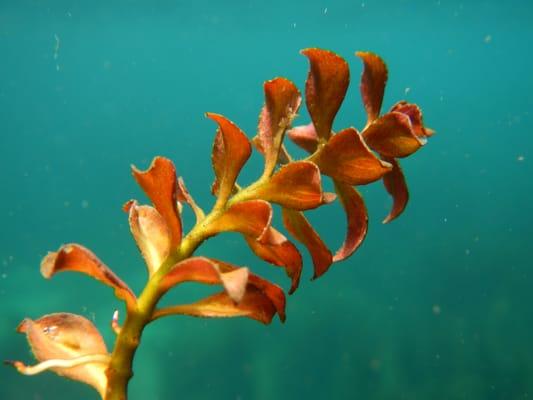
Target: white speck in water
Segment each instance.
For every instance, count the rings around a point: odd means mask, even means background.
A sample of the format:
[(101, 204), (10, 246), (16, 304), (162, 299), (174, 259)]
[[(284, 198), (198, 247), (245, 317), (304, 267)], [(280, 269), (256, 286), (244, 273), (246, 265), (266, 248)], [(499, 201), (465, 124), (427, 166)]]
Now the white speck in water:
[(445, 217), (443, 220), (444, 223), (447, 223), (448, 221), (449, 220)]
[(440, 315), (441, 313), (441, 308), (438, 304), (434, 304), (432, 307), (432, 311), (434, 315)]
[(408, 94), (411, 90), (411, 88), (410, 87), (406, 87), (404, 90), (404, 94)]
[(470, 249), (466, 249), (465, 251), (465, 255), (469, 256), (471, 252)]
[(296, 23), (295, 22), (292, 24), (293, 28), (296, 28)]
[(327, 6), (324, 10), (324, 14), (327, 14), (328, 10)]
[(525, 160), (525, 157), (523, 155), (519, 155), (518, 157), (517, 155), (517, 161), (521, 162)]
[(85, 209), (89, 207), (89, 202), (87, 200), (83, 200), (81, 203), (81, 207)]
[(492, 39), (492, 36), (489, 34), (487, 34), (484, 38), (484, 43), (489, 44), (487, 43), (491, 43)]
[(2, 273), (1, 276), (2, 279), (6, 279), (8, 275), (6, 274), (8, 273)]

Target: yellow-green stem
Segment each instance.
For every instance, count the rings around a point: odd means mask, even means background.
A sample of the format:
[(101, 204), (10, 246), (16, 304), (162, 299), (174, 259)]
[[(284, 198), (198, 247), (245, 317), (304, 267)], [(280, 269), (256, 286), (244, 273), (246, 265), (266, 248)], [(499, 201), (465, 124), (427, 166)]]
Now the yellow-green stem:
[(132, 365), (135, 353), (140, 342), (142, 333), (146, 325), (151, 321), (154, 310), (162, 295), (159, 286), (162, 279), (176, 263), (191, 256), (199, 245), (206, 239), (209, 225), (224, 213), (227, 208), (235, 203), (248, 200), (254, 197), (254, 191), (262, 184), (268, 181), (268, 177), (263, 177), (245, 189), (241, 190), (222, 205), (219, 201), (211, 212), (194, 227), (182, 240), (179, 249), (171, 254), (155, 274), (151, 277), (137, 301), (137, 307), (132, 310), (127, 310), (127, 316), (115, 342), (109, 367), (107, 371), (108, 382), (105, 400), (126, 400), (128, 383), (133, 375)]

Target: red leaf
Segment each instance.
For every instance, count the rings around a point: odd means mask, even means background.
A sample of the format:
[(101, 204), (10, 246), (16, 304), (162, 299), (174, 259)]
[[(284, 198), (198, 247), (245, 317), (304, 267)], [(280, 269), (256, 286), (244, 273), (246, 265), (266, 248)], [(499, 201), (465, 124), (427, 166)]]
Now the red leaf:
[(289, 164), (280, 168), (267, 183), (262, 185), (256, 190), (254, 195), (267, 201), (279, 204), (285, 207), (301, 210), (315, 208), (321, 205), (324, 201), (322, 192), (320, 171), (314, 163), (307, 161), (297, 161)]
[(314, 267), (314, 274), (313, 279), (318, 278), (326, 272), (332, 263), (332, 254), (302, 213), (298, 211), (285, 208), (283, 208), (282, 211), (284, 225), (290, 234), (307, 248), (313, 261)]
[(384, 157), (399, 158), (405, 157), (410, 155), (419, 149), (426, 141), (418, 137), (415, 133), (408, 115), (398, 112), (391, 112), (384, 115), (373, 122), (364, 130), (362, 134), (367, 145)]
[(239, 127), (222, 115), (211, 113), (206, 113), (207, 117), (215, 121), (218, 125), (218, 129), (213, 148), (212, 158), (213, 166), (216, 178), (213, 188), (220, 198), (227, 199), (233, 190), (238, 174), (250, 156), (251, 154), (251, 146), (249, 140)]
[(391, 112), (399, 112), (408, 116), (409, 118), (415, 135), (420, 138), (426, 138), (432, 136), (434, 133), (434, 131), (425, 127), (423, 123), (423, 118), (422, 113), (419, 107), (415, 104), (409, 103), (405, 101), (400, 101), (391, 108)]
[(384, 219), (383, 223), (389, 223), (400, 215), (403, 211), (408, 203), (409, 195), (407, 184), (401, 168), (398, 162), (393, 159), (387, 159), (393, 166), (393, 170), (384, 176), (383, 182), (388, 193), (392, 196), (393, 202), (392, 208), (388, 216)]
[(301, 101), (300, 93), (294, 84), (290, 81), (284, 78), (276, 78), (264, 83), (265, 98), (265, 104), (260, 114), (258, 130), (258, 148), (265, 154), (265, 170), (268, 174), (275, 168), (283, 139), (285, 131), (289, 128), (299, 108)]
[(233, 301), (238, 302), (243, 298), (245, 290), (249, 277), (249, 272), (247, 268), (235, 268), (231, 270), (226, 269), (226, 272), (220, 270), (218, 262), (204, 257), (192, 257), (180, 262), (172, 268), (170, 272), (165, 275), (161, 282), (160, 287), (163, 292), (168, 291), (171, 287), (184, 282), (196, 282), (211, 285), (219, 284), (223, 285), (228, 295)]
[(138, 206), (136, 201), (129, 202), (129, 225), (137, 245), (146, 263), (150, 276), (157, 271), (170, 253), (171, 239), (171, 235), (168, 226), (163, 218), (155, 208), (148, 206)]
[(388, 73), (386, 65), (382, 59), (375, 54), (368, 52), (357, 52), (356, 55), (360, 57), (364, 64), (364, 69), (362, 74), (360, 88), (361, 94), (368, 118), (368, 124), (378, 117), (381, 109)]
[(114, 288), (116, 296), (126, 301), (130, 309), (135, 308), (136, 302), (136, 298), (131, 289), (104, 264), (89, 250), (82, 246), (77, 244), (68, 244), (63, 246), (56, 252), (49, 252), (43, 259), (40, 267), (42, 275), (48, 279), (58, 272), (67, 271), (73, 271), (82, 273), (88, 275), (109, 286)]
[(249, 237), (246, 237), (247, 242), (254, 253), (265, 261), (277, 266), (284, 267), (287, 275), (292, 281), (289, 294), (292, 294), (298, 286), (302, 269), (302, 257), (297, 249), (287, 238), (274, 228), (270, 227), (265, 237), (265, 243), (261, 243)]
[(330, 136), (334, 119), (344, 99), (349, 83), (349, 69), (345, 60), (333, 52), (316, 48), (309, 48), (301, 51), (302, 54), (308, 57), (310, 64), (310, 69), (306, 83), (306, 105), (317, 132), (318, 137), (323, 140), (327, 140)]
[(215, 235), (221, 232), (229, 231), (238, 232), (251, 237), (259, 241), (262, 241), (263, 236), (270, 225), (272, 216), (272, 209), (270, 204), (263, 200), (250, 200), (234, 204), (230, 207), (217, 219), (207, 226), (210, 227), (204, 232), (209, 236)]
[(147, 171), (141, 171), (132, 165), (132, 172), (134, 177), (166, 222), (171, 232), (172, 238), (171, 244), (174, 248), (180, 245), (182, 234), (182, 227), (181, 222), (177, 208), (176, 189), (176, 172), (173, 163), (168, 159), (161, 157), (155, 157)]
[(390, 164), (382, 161), (374, 155), (366, 145), (358, 133), (354, 128), (347, 128), (332, 137), (321, 150), (311, 157), (311, 160), (316, 163), (322, 172), (336, 180), (352, 185), (361, 185), (373, 182), (383, 177), (391, 168)]
[(357, 190), (349, 185), (335, 182), (335, 186), (338, 197), (345, 211), (347, 218), (347, 232), (345, 240), (343, 244), (333, 257), (333, 262), (338, 262), (347, 258), (353, 254), (363, 241), (366, 235), (368, 226), (368, 217), (366, 207), (362, 197)]
[(292, 129), (287, 133), (290, 139), (297, 145), (309, 153), (313, 153), (316, 151), (318, 144), (318, 137), (314, 126), (311, 122), (310, 124), (302, 126), (298, 126)]

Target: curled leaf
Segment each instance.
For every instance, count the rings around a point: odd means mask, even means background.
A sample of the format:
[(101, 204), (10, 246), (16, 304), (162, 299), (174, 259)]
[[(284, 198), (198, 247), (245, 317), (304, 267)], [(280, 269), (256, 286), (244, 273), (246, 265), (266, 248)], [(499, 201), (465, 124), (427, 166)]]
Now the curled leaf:
[[(275, 285), (255, 275), (250, 273), (248, 277), (248, 282), (244, 294), (239, 302), (235, 302), (231, 297), (227, 291), (216, 294), (191, 304), (171, 306), (156, 310), (153, 317), (155, 319), (168, 315), (177, 314), (182, 314), (200, 317), (232, 317), (245, 316), (259, 321), (266, 324), (270, 323), (274, 315), (277, 313), (283, 322), (285, 319), (285, 296), (282, 289)], [(236, 267), (218, 260), (210, 260), (218, 266), (219, 270), (222, 274), (230, 274), (237, 270)]]
[(211, 285), (219, 284), (223, 285), (226, 292), (231, 299), (236, 302), (240, 302), (243, 298), (249, 275), (248, 268), (236, 268), (229, 270), (221, 271), (217, 262), (213, 260), (203, 257), (193, 257), (184, 260), (175, 265), (170, 272), (165, 275), (161, 282), (160, 287), (163, 293), (167, 291), (172, 287), (183, 282), (196, 282)]
[(282, 209), (283, 222), (286, 229), (296, 240), (300, 242), (306, 247), (310, 254), (314, 265), (314, 271), (313, 280), (324, 274), (329, 268), (333, 261), (331, 253), (323, 241), (304, 216), (302, 212), (285, 208)]
[(129, 207), (129, 222), (130, 228), (139, 249), (145, 260), (148, 270), (150, 276), (154, 274), (169, 255), (171, 247), (171, 235), (168, 226), (163, 218), (155, 208), (148, 206), (138, 206), (136, 202), (132, 202)]
[(202, 220), (205, 216), (203, 211), (196, 203), (193, 198), (190, 194), (185, 185), (183, 178), (179, 176), (177, 183), (176, 191), (176, 195), (178, 202), (188, 204), (191, 208), (195, 214), (197, 221)]
[(388, 157), (399, 158), (408, 156), (418, 150), (425, 142), (424, 138), (416, 135), (408, 115), (398, 112), (391, 112), (384, 115), (371, 123), (363, 132), (363, 136), (368, 146), (383, 156)]
[(307, 161), (297, 161), (289, 164), (280, 168), (267, 183), (260, 186), (255, 192), (255, 196), (270, 202), (276, 203), (285, 207), (301, 210), (311, 209), (320, 206), (324, 202), (321, 184), (321, 180), (320, 171), (314, 163)]
[(297, 248), (282, 234), (272, 227), (269, 227), (268, 232), (265, 236), (264, 244), (250, 237), (246, 237), (247, 243), (256, 255), (265, 261), (277, 266), (285, 268), (286, 274), (291, 280), (291, 287), (288, 294), (292, 294), (298, 286), (303, 265), (301, 255)]
[(327, 140), (330, 136), (334, 119), (344, 99), (349, 83), (349, 69), (345, 60), (341, 57), (330, 51), (314, 48), (308, 48), (300, 52), (308, 58), (310, 63), (310, 69), (306, 83), (305, 92), (307, 108), (317, 132), (318, 137), (322, 140)]
[(295, 127), (288, 131), (288, 135), (291, 140), (297, 145), (301, 148), (305, 150), (309, 153), (313, 153), (316, 151), (318, 144), (318, 137), (314, 125), (311, 123), (307, 125), (299, 126)]
[(391, 210), (387, 217), (383, 221), (383, 223), (388, 223), (397, 218), (404, 210), (408, 202), (409, 194), (405, 178), (399, 163), (394, 159), (387, 159), (393, 166), (392, 170), (384, 176), (383, 182), (387, 191), (391, 196), (393, 200), (393, 205)]
[(180, 245), (182, 234), (182, 225), (177, 208), (176, 189), (177, 180), (175, 168), (171, 160), (161, 157), (155, 157), (147, 171), (141, 171), (132, 165), (132, 172), (135, 179), (150, 199), (157, 210), (166, 222), (170, 230), (172, 238), (171, 243), (174, 248)]
[(237, 203), (231, 206), (217, 219), (207, 226), (205, 233), (209, 237), (225, 231), (239, 232), (244, 235), (249, 236), (259, 241), (263, 241), (263, 236), (270, 225), (272, 217), (272, 208), (270, 204), (263, 200), (250, 200)]
[(224, 116), (213, 113), (206, 113), (206, 116), (214, 121), (218, 124), (218, 129), (214, 144), (212, 156), (213, 166), (216, 178), (214, 186), (215, 193), (224, 201), (229, 197), (233, 190), (238, 174), (250, 156), (251, 154), (251, 146), (248, 139), (238, 126)]
[(336, 193), (345, 211), (347, 219), (347, 233), (343, 244), (333, 257), (333, 262), (338, 262), (347, 258), (355, 252), (365, 238), (368, 227), (368, 214), (362, 197), (356, 189), (349, 185), (338, 182), (335, 182)]
[(33, 353), (40, 364), (29, 368), (20, 362), (11, 363), (22, 373), (30, 375), (49, 369), (62, 376), (85, 383), (95, 388), (103, 398), (106, 390), (107, 380), (105, 373), (109, 360), (107, 349), (102, 337), (94, 325), (87, 319), (78, 315), (67, 313), (57, 313), (44, 316), (35, 321), (28, 319), (23, 320), (16, 330), (21, 333), (25, 333)]
[(376, 119), (379, 116), (383, 100), (385, 87), (388, 77), (388, 73), (386, 65), (382, 59), (375, 54), (368, 52), (357, 52), (356, 55), (361, 58), (364, 64), (364, 67), (361, 79), (360, 88), (363, 103), (367, 113), (369, 123)]
[(117, 297), (126, 301), (129, 308), (132, 309), (136, 306), (136, 297), (128, 286), (108, 267), (94, 255), (91, 251), (80, 245), (76, 244), (68, 244), (63, 246), (56, 252), (49, 252), (43, 259), (40, 266), (41, 274), (48, 279), (58, 272), (67, 271), (73, 271), (82, 273), (88, 275), (113, 288)]
[(265, 100), (265, 104), (260, 113), (257, 138), (258, 140), (258, 148), (265, 154), (265, 172), (270, 173), (276, 166), (280, 152), (281, 146), (285, 132), (290, 126), (299, 108), (301, 101), (301, 97), (299, 91), (293, 83), (287, 79), (283, 78), (275, 78), (264, 83)]
[(358, 133), (355, 128), (347, 128), (335, 135), (314, 155), (310, 159), (317, 164), (321, 172), (331, 177), (336, 180), (352, 185), (361, 185), (373, 182), (383, 177), (391, 168), (389, 163), (382, 161), (371, 152)]
[(420, 138), (426, 138), (432, 136), (434, 133), (434, 131), (424, 126), (422, 113), (419, 107), (415, 104), (409, 103), (405, 101), (400, 101), (391, 108), (391, 112), (399, 112), (408, 116), (409, 118), (415, 135)]

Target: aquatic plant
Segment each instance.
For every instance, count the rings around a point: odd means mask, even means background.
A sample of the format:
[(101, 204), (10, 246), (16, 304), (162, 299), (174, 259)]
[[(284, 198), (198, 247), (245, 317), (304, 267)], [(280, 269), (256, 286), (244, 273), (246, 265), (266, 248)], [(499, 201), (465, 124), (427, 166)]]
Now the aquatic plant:
[[(367, 52), (356, 52), (364, 64), (360, 88), (367, 117), (366, 127), (360, 132), (351, 127), (332, 133), (333, 121), (344, 99), (349, 83), (349, 68), (345, 60), (332, 52), (311, 47), (301, 52), (309, 59), (310, 69), (305, 86), (305, 101), (312, 122), (308, 125), (291, 127), (301, 104), (301, 96), (296, 86), (286, 78), (275, 78), (264, 83), (265, 102), (260, 113), (257, 134), (251, 142), (238, 126), (222, 115), (211, 113), (205, 114), (218, 125), (211, 154), (215, 178), (210, 191), (217, 197), (212, 210), (206, 214), (189, 193), (182, 178), (177, 176), (172, 160), (156, 156), (146, 171), (132, 167), (133, 176), (154, 205), (141, 205), (135, 200), (128, 201), (123, 208), (128, 214), (130, 229), (147, 266), (148, 280), (139, 297), (107, 266), (88, 249), (78, 244), (67, 244), (43, 258), (40, 271), (46, 279), (62, 271), (75, 271), (88, 275), (113, 288), (117, 298), (125, 303), (126, 318), (120, 327), (117, 311), (113, 314), (112, 325), (116, 338), (112, 352), (108, 352), (102, 337), (91, 321), (79, 315), (64, 313), (48, 314), (36, 320), (26, 319), (17, 327), (18, 332), (25, 333), (38, 363), (30, 367), (19, 361), (7, 361), (22, 374), (31, 375), (47, 370), (92, 385), (104, 400), (126, 400), (134, 356), (145, 327), (159, 318), (172, 315), (186, 315), (200, 317), (248, 317), (268, 325), (276, 314), (285, 321), (285, 293), (280, 287), (254, 274), (247, 268), (194, 254), (206, 239), (228, 231), (241, 233), (252, 252), (268, 263), (284, 268), (291, 281), (289, 294), (297, 290), (302, 270), (302, 257), (296, 246), (281, 232), (272, 226), (272, 203), (280, 205), (285, 230), (309, 251), (314, 267), (314, 278), (320, 277), (334, 264), (352, 255), (362, 242), (367, 232), (367, 211), (362, 197), (355, 187), (382, 180), (393, 201), (392, 209), (383, 222), (389, 222), (399, 216), (408, 202), (408, 192), (405, 179), (397, 159), (408, 156), (418, 150), (433, 132), (423, 125), (421, 112), (416, 105), (401, 101), (384, 114), (380, 114), (388, 74), (385, 63), (377, 55)], [(338, 198), (347, 217), (346, 237), (339, 249), (333, 254), (306, 218), (304, 211), (330, 204)], [(166, 293), (185, 281), (222, 286), (220, 292), (193, 303), (158, 308), (158, 302)], [(255, 182), (246, 187), (237, 185), (237, 177), (250, 156), (254, 146), (264, 157), (264, 170)], [(302, 160), (294, 160), (283, 144), (286, 135), (310, 155)], [(194, 212), (196, 223), (187, 234), (183, 234), (181, 212), (186, 205)], [(333, 179), (335, 193), (324, 192), (321, 184), (322, 174)]]

